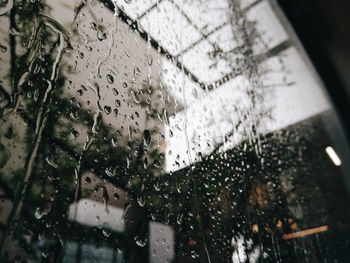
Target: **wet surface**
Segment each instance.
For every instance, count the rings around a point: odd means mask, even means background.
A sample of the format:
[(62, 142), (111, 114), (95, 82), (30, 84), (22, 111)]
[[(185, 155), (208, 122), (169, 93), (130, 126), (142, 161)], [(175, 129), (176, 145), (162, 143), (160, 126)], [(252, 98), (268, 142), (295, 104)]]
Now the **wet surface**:
[(0, 1), (0, 62), (0, 238), (1, 262), (290, 262), (349, 262), (349, 195), (349, 150), (340, 125), (322, 84), (277, 5), (271, 1), (204, 0), (118, 1), (39, 1)]

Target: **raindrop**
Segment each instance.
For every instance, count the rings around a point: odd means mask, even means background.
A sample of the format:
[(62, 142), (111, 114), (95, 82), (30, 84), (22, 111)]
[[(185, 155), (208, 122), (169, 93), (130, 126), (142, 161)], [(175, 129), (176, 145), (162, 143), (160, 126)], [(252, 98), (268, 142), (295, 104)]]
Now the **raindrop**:
[(85, 176), (85, 184), (89, 184), (87, 185), (91, 184), (91, 178), (87, 176), (86, 178)]
[(49, 210), (42, 209), (38, 207), (37, 206), (35, 213), (35, 217), (36, 219), (40, 219), (47, 215), (48, 215)]
[(33, 99), (35, 102), (38, 101), (39, 97), (39, 90), (37, 89), (36, 88), (33, 95)]
[(176, 219), (177, 223), (177, 224), (181, 225), (183, 220), (183, 214), (180, 213), (177, 217), (177, 221)]
[(116, 107), (120, 107), (121, 105), (121, 101), (120, 100), (116, 100), (115, 103)]
[(123, 88), (127, 88), (128, 86), (126, 82), (125, 81), (122, 85)]
[(119, 194), (118, 193), (114, 193), (114, 198), (115, 200), (119, 200), (120, 198)]
[(135, 236), (135, 240), (136, 244), (140, 247), (142, 247), (146, 246), (146, 245), (148, 241), (148, 239), (147, 238), (143, 238), (143, 239), (138, 236)]
[(141, 74), (141, 72), (139, 68), (137, 67), (135, 67), (134, 70), (134, 76), (140, 76)]
[(115, 175), (115, 167), (114, 169), (110, 166), (111, 167), (107, 167), (105, 170), (105, 173), (110, 177), (116, 176)]
[(0, 50), (2, 53), (6, 53), (7, 51), (7, 47), (0, 44)]
[(13, 6), (13, 0), (6, 0), (8, 1), (4, 0), (6, 1), (0, 1), (0, 16), (5, 14), (11, 10)]
[(20, 35), (20, 33), (16, 28), (12, 27), (9, 29), (9, 33), (14, 36), (16, 36)]
[(138, 203), (140, 207), (144, 207), (145, 205), (145, 197), (143, 192), (142, 191), (139, 195), (138, 193), (137, 199), (137, 203)]
[(119, 94), (120, 93), (116, 90), (118, 89), (113, 88), (112, 91), (115, 96), (118, 96)]
[(160, 183), (160, 177), (154, 185), (154, 188), (157, 192), (161, 190)]
[(144, 163), (143, 161), (144, 165), (144, 169), (147, 169), (148, 164), (148, 160), (146, 156), (144, 159)]
[(131, 204), (130, 203), (126, 203), (124, 207), (124, 210), (122, 216), (122, 222), (125, 222), (126, 219), (126, 215), (129, 209), (130, 207), (131, 209)]
[(166, 124), (169, 125), (170, 125), (170, 122), (168, 113), (166, 109), (164, 109), (163, 113), (163, 117)]
[(81, 89), (77, 90), (76, 94), (77, 92), (77, 95), (82, 96), (83, 95), (83, 91), (84, 90)]
[(117, 147), (118, 146), (117, 142), (117, 138), (116, 137), (112, 137), (111, 140), (112, 145), (113, 147)]
[(126, 166), (128, 170), (130, 168), (131, 160), (130, 156), (127, 156), (126, 159)]
[(134, 239), (136, 243), (139, 247), (145, 247), (148, 242), (148, 238), (147, 223), (145, 222), (139, 222), (137, 226), (136, 235), (135, 233)]
[(191, 257), (195, 259), (197, 257), (197, 253), (193, 250), (191, 252)]
[(111, 236), (111, 232), (112, 233), (110, 230), (104, 229), (103, 228), (102, 232), (105, 237), (107, 237)]
[(90, 25), (93, 30), (97, 31), (97, 26), (95, 22), (91, 22)]
[(79, 132), (74, 129), (72, 129), (71, 133), (70, 133), (73, 138), (75, 139), (79, 136)]
[(97, 35), (98, 40), (102, 41), (106, 39), (107, 38), (107, 34), (103, 32), (98, 32)]
[(107, 81), (111, 84), (115, 83), (114, 82), (114, 79), (112, 75), (111, 74), (107, 74), (106, 77), (107, 77)]
[(106, 105), (105, 107), (104, 105), (104, 111), (108, 116), (110, 114), (112, 110), (111, 107)]
[(105, 211), (108, 215), (109, 211), (108, 205), (109, 199), (109, 197), (108, 192), (105, 186), (102, 186), (103, 194), (103, 198), (105, 207)]
[(153, 163), (154, 166), (158, 168), (162, 166), (161, 165), (159, 161), (157, 160), (156, 159)]
[(143, 141), (145, 146), (148, 146), (150, 144), (151, 140), (151, 134), (149, 130), (145, 130), (143, 136)]
[(148, 57), (147, 55), (147, 61), (149, 66), (152, 66), (153, 62), (153, 58), (150, 54)]
[(131, 94), (133, 98), (133, 101), (137, 104), (139, 104), (141, 101), (137, 94), (133, 91), (131, 91)]
[(58, 165), (53, 161), (49, 159), (51, 158), (47, 157), (45, 159), (48, 164), (52, 167), (57, 169), (58, 167)]

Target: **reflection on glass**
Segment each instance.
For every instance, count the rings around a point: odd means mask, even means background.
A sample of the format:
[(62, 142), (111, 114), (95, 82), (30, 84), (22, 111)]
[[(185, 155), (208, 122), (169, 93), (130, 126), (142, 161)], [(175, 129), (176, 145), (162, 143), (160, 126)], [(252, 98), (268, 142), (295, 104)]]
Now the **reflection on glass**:
[(336, 115), (320, 81), (276, 4), (272, 1), (232, 0), (163, 0), (157, 1), (135, 0), (43, 1), (0, 1), (1, 40), (0, 125), (0, 240), (1, 262), (257, 262), (349, 262), (350, 256), (347, 251), (349, 236), (348, 189), (350, 182), (347, 177), (349, 150)]

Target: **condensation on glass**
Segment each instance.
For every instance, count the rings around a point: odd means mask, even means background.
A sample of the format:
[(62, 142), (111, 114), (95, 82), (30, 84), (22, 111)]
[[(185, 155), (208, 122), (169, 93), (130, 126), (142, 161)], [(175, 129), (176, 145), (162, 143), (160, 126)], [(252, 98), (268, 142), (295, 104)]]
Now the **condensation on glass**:
[(64, 263), (111, 262), (349, 262), (349, 185), (349, 151), (336, 115), (320, 80), (275, 1), (259, 0), (56, 0), (0, 0), (0, 136), (0, 262), (59, 262)]

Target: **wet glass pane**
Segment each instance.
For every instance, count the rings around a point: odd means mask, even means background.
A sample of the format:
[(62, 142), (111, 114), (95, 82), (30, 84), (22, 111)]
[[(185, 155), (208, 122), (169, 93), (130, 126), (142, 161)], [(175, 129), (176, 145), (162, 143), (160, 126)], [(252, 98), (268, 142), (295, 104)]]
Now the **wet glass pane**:
[(0, 0), (0, 249), (0, 262), (59, 262), (63, 263), (120, 262), (349, 262), (350, 213), (349, 208), (349, 147), (336, 113), (323, 84), (275, 1), (259, 0), (88, 0), (80, 1)]

